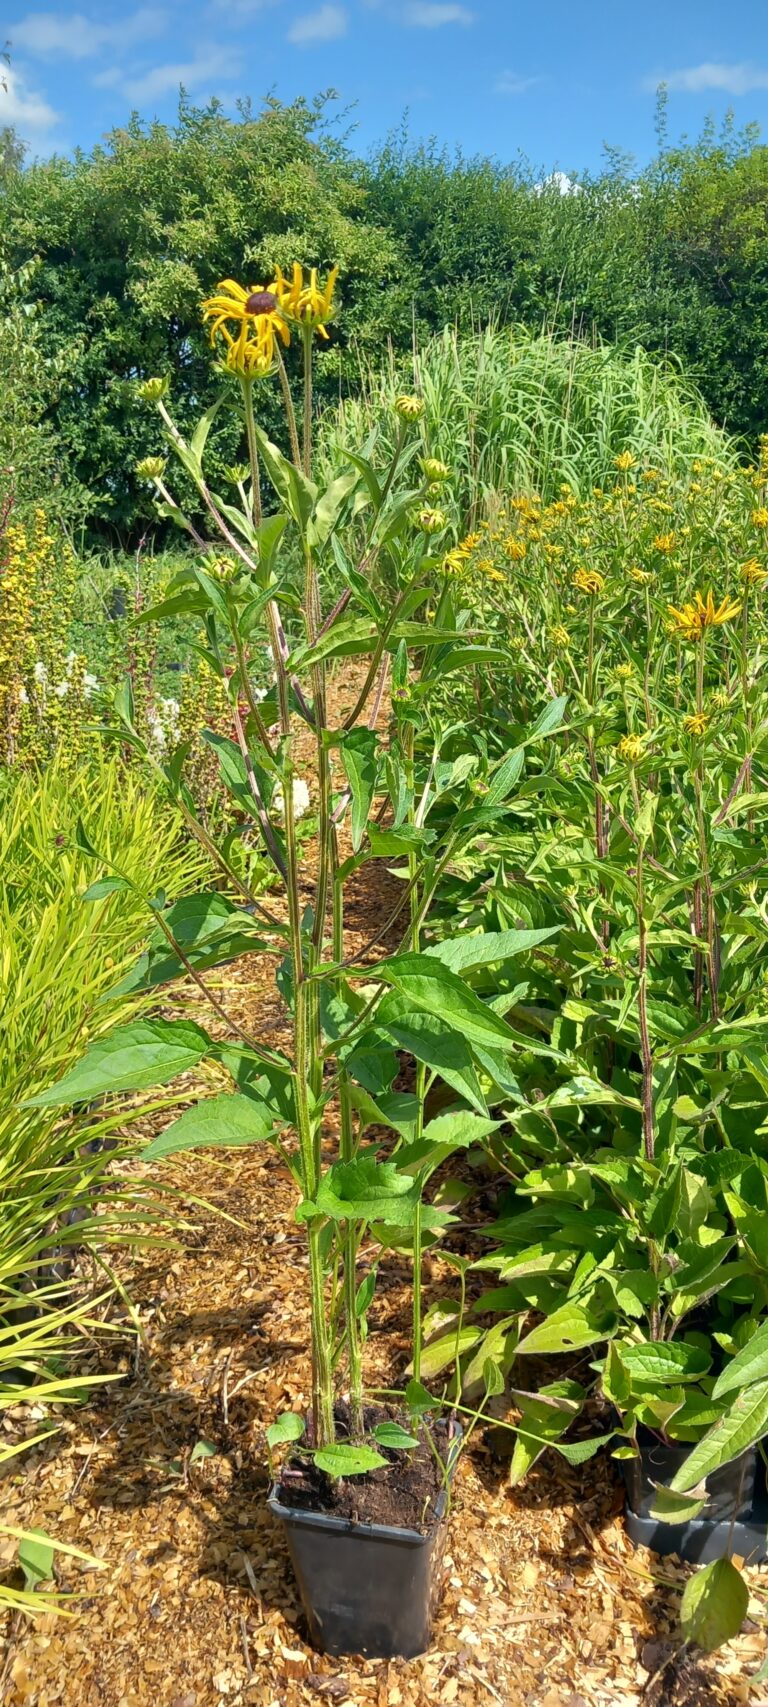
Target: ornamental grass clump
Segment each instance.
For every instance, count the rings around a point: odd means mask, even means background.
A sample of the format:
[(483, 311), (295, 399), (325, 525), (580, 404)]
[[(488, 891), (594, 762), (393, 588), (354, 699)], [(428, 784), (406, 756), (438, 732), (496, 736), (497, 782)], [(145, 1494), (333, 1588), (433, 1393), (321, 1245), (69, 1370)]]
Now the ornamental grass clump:
[[(145, 755), (218, 870), (222, 885), (169, 908), (163, 895), (144, 897), (155, 921), (151, 947), (134, 972), (134, 989), (149, 991), (185, 973), (209, 999), (216, 1030), (188, 1021), (159, 1019), (122, 1029), (96, 1044), (47, 1096), (51, 1106), (160, 1083), (209, 1056), (231, 1073), (235, 1089), (192, 1106), (144, 1152), (154, 1159), (197, 1147), (264, 1142), (273, 1145), (296, 1185), (298, 1222), (306, 1229), (311, 1321), (312, 1405), (304, 1451), (334, 1478), (362, 1473), (390, 1462), (382, 1453), (413, 1450), (414, 1437), (367, 1421), (363, 1360), (367, 1319), (383, 1254), (394, 1248), (412, 1252), (414, 1284), (411, 1414), (422, 1422), (435, 1402), (420, 1384), (423, 1335), (420, 1277), (424, 1247), (442, 1236), (452, 1216), (428, 1201), (424, 1191), (438, 1163), (492, 1130), (485, 1086), (507, 1080), (505, 1063), (517, 1044), (501, 1010), (472, 993), (461, 941), (425, 953), (422, 938), (432, 900), (450, 863), (505, 816), (524, 767), (523, 741), (484, 770), (471, 729), (435, 714), (435, 684), (503, 659), (439, 571), (447, 521), (430, 499), (447, 472), (430, 454), (422, 398), (400, 397), (394, 407), (394, 441), (381, 456), (375, 433), (326, 484), (318, 482), (313, 465), (313, 362), (337, 312), (335, 268), (323, 281), (297, 267), (251, 286), (226, 279), (202, 307), (220, 361), (223, 393), (188, 440), (176, 426), (165, 382), (145, 381), (141, 394), (159, 410), (167, 445), (198, 496), (195, 513), (181, 512), (167, 468), (155, 476), (159, 509), (175, 514), (195, 544), (195, 557), (142, 620), (187, 613), (205, 630), (204, 658), (225, 696), (229, 729), (203, 732), (241, 821), (241, 833), (257, 837), (275, 879), (268, 903), (252, 888), (232, 853), (233, 838), (217, 841), (182, 781), (183, 748), (153, 754), (138, 731), (129, 687), (116, 696), (111, 724), (115, 738)], [(290, 1019), (291, 1047), (275, 1049), (233, 1014), (206, 974), (224, 962), (254, 951), (269, 957)], [(398, 879), (399, 898), (370, 941), (361, 944), (348, 930), (346, 895), (350, 878), (379, 859)], [(220, 406), (240, 409), (244, 460), (223, 495), (210, 486), (205, 465), (207, 436)], [(328, 672), (337, 659), (356, 660), (354, 703), (345, 715), (329, 719)], [(257, 419), (262, 386), (277, 384), (285, 409), (285, 450), (271, 441)], [(81, 843), (105, 869), (104, 886), (136, 885), (120, 863), (84, 834)], [(308, 790), (316, 820), (316, 849), (311, 861), (296, 831), (302, 789)], [(297, 408), (282, 355), (297, 340), (302, 353), (303, 396)], [(426, 1095), (439, 1075), (454, 1103), (435, 1120), (426, 1118)], [(314, 753), (310, 775), (297, 771), (297, 736), (302, 727)], [(255, 685), (266, 640), (274, 679), (266, 697)], [(528, 743), (544, 741), (563, 715), (559, 699)], [(274, 1424), (269, 1442), (298, 1439), (302, 1419)], [(403, 1050), (415, 1062), (410, 1089), (394, 1090)], [(503, 950), (522, 953), (528, 942), (523, 933)]]

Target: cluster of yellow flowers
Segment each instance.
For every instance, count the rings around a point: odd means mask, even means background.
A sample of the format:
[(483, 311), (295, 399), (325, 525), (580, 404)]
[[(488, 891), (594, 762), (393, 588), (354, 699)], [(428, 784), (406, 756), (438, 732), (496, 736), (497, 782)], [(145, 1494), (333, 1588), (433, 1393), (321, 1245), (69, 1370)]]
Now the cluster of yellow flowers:
[(314, 333), (327, 340), (327, 324), (335, 312), (334, 296), (338, 267), (332, 268), (322, 286), (318, 282), (317, 268), (311, 268), (308, 279), (301, 265), (294, 262), (289, 280), (278, 266), (269, 285), (243, 286), (233, 279), (221, 280), (214, 294), (202, 302), (203, 320), (210, 323), (210, 340), (213, 345), (220, 336), (225, 346), (225, 364), (230, 371), (246, 379), (265, 376), (273, 370), (279, 355), (279, 342), (288, 348), (291, 340), (291, 326), (296, 326), (308, 338)]

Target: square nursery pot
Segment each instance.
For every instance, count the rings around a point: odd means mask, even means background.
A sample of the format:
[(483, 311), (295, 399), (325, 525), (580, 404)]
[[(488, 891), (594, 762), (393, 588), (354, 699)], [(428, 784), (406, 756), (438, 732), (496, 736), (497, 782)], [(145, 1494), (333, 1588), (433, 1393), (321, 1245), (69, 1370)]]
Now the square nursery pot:
[[(284, 1504), (275, 1484), (268, 1498), (269, 1509), (283, 1526), (313, 1644), (331, 1655), (359, 1654), (369, 1658), (414, 1658), (429, 1647), (432, 1621), (442, 1586), (442, 1565), (446, 1534), (446, 1492), (442, 1489), (435, 1503), (434, 1521), (427, 1532), (378, 1524), (364, 1524)], [(453, 1475), (458, 1454), (455, 1449), (449, 1462), (449, 1478)]]
[(697, 1518), (674, 1524), (658, 1520), (648, 1513), (655, 1496), (654, 1483), (669, 1484), (692, 1450), (688, 1445), (666, 1445), (646, 1430), (638, 1433), (639, 1457), (620, 1462), (627, 1492), (626, 1529), (633, 1542), (647, 1546), (658, 1554), (675, 1554), (689, 1563), (707, 1563), (734, 1552), (753, 1565), (768, 1558), (768, 1494), (763, 1463), (754, 1447), (706, 1477), (707, 1504)]

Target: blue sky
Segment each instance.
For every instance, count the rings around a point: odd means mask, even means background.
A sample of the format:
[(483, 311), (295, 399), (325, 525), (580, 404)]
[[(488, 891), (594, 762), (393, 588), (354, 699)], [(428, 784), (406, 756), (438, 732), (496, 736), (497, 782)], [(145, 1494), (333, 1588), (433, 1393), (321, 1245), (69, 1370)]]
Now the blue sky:
[(147, 118), (173, 119), (180, 82), (200, 105), (216, 94), (231, 111), (238, 96), (258, 98), (271, 91), (284, 100), (334, 87), (344, 106), (353, 104), (357, 146), (364, 150), (382, 140), (408, 110), (410, 134), (510, 160), (521, 150), (537, 168), (574, 173), (599, 166), (604, 142), (628, 150), (642, 163), (653, 153), (655, 87), (664, 78), (670, 87), (670, 135), (696, 134), (705, 118), (733, 109), (739, 124), (756, 119), (768, 134), (768, 14), (764, 0), (647, 0), (641, 9), (612, 4), (550, 0), (526, 5), (510, 0), (295, 0), (290, 9), (280, 0), (160, 0), (158, 5), (52, 3), (47, 10), (24, 10), (5, 0), (0, 39), (8, 38), (12, 58), (0, 96), (0, 123), (13, 123), (37, 155), (91, 145), (136, 108)]

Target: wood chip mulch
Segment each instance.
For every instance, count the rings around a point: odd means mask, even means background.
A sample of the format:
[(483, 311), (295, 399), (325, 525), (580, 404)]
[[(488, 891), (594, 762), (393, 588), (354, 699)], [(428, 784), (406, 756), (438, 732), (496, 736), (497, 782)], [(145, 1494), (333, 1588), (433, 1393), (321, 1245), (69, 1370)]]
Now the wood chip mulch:
[[(10, 1707), (322, 1707), (322, 1702), (380, 1707), (708, 1707), (768, 1703), (768, 1691), (748, 1684), (765, 1657), (763, 1614), (767, 1572), (752, 1571), (750, 1617), (736, 1642), (712, 1657), (681, 1649), (675, 1618), (687, 1568), (630, 1546), (622, 1526), (622, 1494), (611, 1462), (604, 1455), (576, 1469), (549, 1453), (521, 1489), (507, 1487), (508, 1466), (478, 1434), (460, 1464), (449, 1522), (444, 1591), (429, 1652), (418, 1660), (387, 1662), (328, 1658), (310, 1649), (281, 1532), (266, 1509), (265, 1428), (282, 1409), (309, 1407), (307, 1271), (304, 1236), (293, 1220), (294, 1188), (279, 1158), (261, 1148), (224, 1157), (174, 1157), (162, 1174), (181, 1193), (192, 1230), (176, 1250), (125, 1254), (117, 1265), (141, 1320), (141, 1345), (125, 1337), (121, 1356), (110, 1343), (99, 1353), (122, 1377), (64, 1416), (59, 1433), (23, 1461), (12, 1460), (4, 1483), (3, 1520), (42, 1529), (103, 1559), (102, 1571), (58, 1555), (57, 1588), (73, 1595), (72, 1616), (9, 1617), (0, 1658), (0, 1701)], [(386, 1262), (371, 1315), (368, 1368), (381, 1383), (399, 1381), (408, 1355), (410, 1301), (405, 1268)], [(242, 961), (228, 979), (227, 999), (237, 1016), (277, 1044), (285, 1027), (267, 966)], [(367, 893), (361, 872), (351, 917), (361, 943), (388, 914), (393, 894)], [(452, 1291), (448, 1268), (435, 1263), (431, 1291)], [(0, 1569), (9, 1570), (18, 1544), (0, 1537)], [(193, 1451), (200, 1441), (216, 1449), (205, 1457)]]

